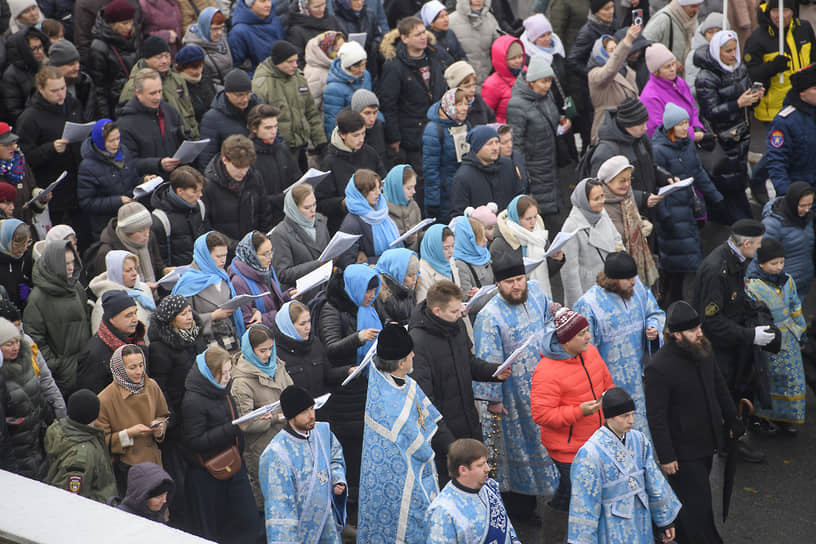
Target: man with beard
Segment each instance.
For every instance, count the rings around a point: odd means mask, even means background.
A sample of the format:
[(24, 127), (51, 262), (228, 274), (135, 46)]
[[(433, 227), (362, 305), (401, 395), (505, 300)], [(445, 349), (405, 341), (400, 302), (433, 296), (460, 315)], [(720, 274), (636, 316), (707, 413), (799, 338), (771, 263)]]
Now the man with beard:
[(642, 381), (643, 366), (651, 352), (652, 342), (657, 340), (665, 322), (665, 313), (659, 307), (651, 291), (644, 286), (638, 278), (635, 260), (624, 251), (608, 255), (602, 272), (598, 274), (596, 285), (591, 288), (573, 305), (573, 309), (588, 319), (593, 344), (597, 347), (612, 375), (616, 385), (623, 388), (634, 400), (636, 408), (634, 428), (649, 437)]
[(63, 39), (57, 41), (51, 45), (48, 51), (48, 64), (59, 69), (65, 80), (68, 94), (77, 99), (81, 106), (81, 117), (83, 123), (97, 120), (105, 116), (105, 111), (101, 102), (96, 99), (96, 87), (89, 74), (80, 70), (80, 56), (76, 46), (67, 40)]
[[(510, 377), (501, 383), (474, 382), (474, 393), (485, 436), (492, 436), (492, 446), (495, 458), (490, 460), (496, 464), (496, 476), (508, 510), (519, 519), (533, 517), (537, 496), (553, 494), (558, 480), (558, 472), (538, 438), (539, 430), (532, 417), (530, 401), (530, 384), (546, 334), (553, 331), (552, 300), (546, 296), (535, 281), (527, 281), (521, 255), (517, 253), (501, 253), (493, 261), (492, 266), (498, 292), (479, 313), (474, 324), (475, 356), (489, 363), (500, 364), (525, 343), (530, 340), (512, 364)], [(501, 433), (493, 430), (497, 422)]]
[(677, 301), (668, 308), (667, 328), (664, 332), (664, 345), (645, 369), (644, 382), (648, 418), (658, 463), (683, 506), (676, 520), (676, 543), (681, 544), (721, 544), (722, 540), (715, 526), (709, 477), (712, 464), (713, 453), (724, 446), (723, 418), (733, 437), (744, 435), (744, 428), (737, 419), (736, 410), (723, 377), (715, 361), (712, 345), (702, 332), (700, 315), (686, 301)]

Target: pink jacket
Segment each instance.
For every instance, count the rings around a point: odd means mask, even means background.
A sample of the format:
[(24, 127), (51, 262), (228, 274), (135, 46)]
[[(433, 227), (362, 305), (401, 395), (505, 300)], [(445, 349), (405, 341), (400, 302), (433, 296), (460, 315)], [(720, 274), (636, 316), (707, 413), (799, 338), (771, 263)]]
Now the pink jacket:
[(674, 82), (664, 79), (653, 74), (641, 92), (640, 99), (648, 111), (649, 117), (647, 124), (647, 132), (650, 137), (662, 123), (665, 106), (670, 102), (685, 109), (689, 114), (689, 135), (693, 138), (695, 129), (706, 131), (699, 119), (698, 111), (688, 84), (678, 75)]
[[(144, 29), (151, 35), (155, 35), (161, 37), (169, 44), (171, 51), (171, 56), (174, 56), (180, 47), (181, 41), (184, 35), (184, 31), (182, 28), (182, 19), (178, 1), (188, 1), (186, 0), (139, 0), (139, 4), (144, 15)], [(173, 30), (176, 34), (176, 40), (171, 43), (169, 30)]]
[(523, 46), (520, 40), (512, 36), (505, 35), (496, 39), (491, 46), (491, 58), (494, 71), (483, 83), (481, 89), (482, 96), (485, 101), (494, 111), (496, 115), (496, 121), (502, 124), (506, 123), (506, 109), (512, 93), (512, 89), (517, 77), (512, 74), (507, 65), (507, 52), (512, 42), (517, 42)]

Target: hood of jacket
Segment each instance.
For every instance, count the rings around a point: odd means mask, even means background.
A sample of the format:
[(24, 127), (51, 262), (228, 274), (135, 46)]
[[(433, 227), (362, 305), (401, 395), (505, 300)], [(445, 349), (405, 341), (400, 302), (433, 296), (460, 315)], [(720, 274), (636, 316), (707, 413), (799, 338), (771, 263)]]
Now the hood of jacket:
[(170, 196), (172, 189), (169, 182), (165, 181), (157, 187), (151, 195), (150, 200), (150, 204), (153, 209), (160, 209), (166, 212), (183, 212), (191, 209), (196, 211), (198, 213), (198, 207), (191, 208), (183, 207)]
[(252, 108), (263, 102), (253, 93), (251, 93), (248, 105), (245, 110), (240, 110), (231, 103), (229, 101), (224, 90), (220, 91), (218, 91), (210, 107), (218, 111), (226, 116), (234, 119), (242, 124), (246, 124), (246, 119), (249, 112)]
[(8, 38), (7, 45), (7, 61), (19, 69), (32, 74), (36, 74), (40, 67), (40, 63), (35, 58), (28, 44), (28, 37), (39, 37), (46, 51), (50, 45), (50, 41), (44, 33), (35, 27), (31, 27), (17, 32)]
[(331, 58), (320, 48), (318, 40), (314, 39), (310, 39), (307, 43), (305, 47), (304, 59), (307, 66), (311, 66), (317, 68), (322, 68), (328, 70), (334, 59)]
[(517, 43), (522, 46), (522, 51), (524, 51), (524, 46), (520, 39), (512, 36), (504, 35), (496, 39), (491, 46), (491, 60), (494, 71), (504, 78), (513, 80), (515, 77), (510, 70), (507, 64), (507, 54), (510, 47), (513, 43)]
[[(125, 509), (156, 521), (164, 521), (164, 514), (171, 502), (175, 487), (174, 481), (166, 471), (154, 463), (146, 462), (134, 465), (129, 469), (127, 479), (127, 493), (121, 504)], [(170, 490), (167, 497), (167, 501), (160, 511), (154, 512), (148, 509), (146, 503), (150, 492), (163, 484), (169, 485)]]
[[(33, 284), (53, 296), (61, 296), (72, 295), (77, 281), (81, 273), (82, 265), (79, 257), (69, 240), (65, 240), (60, 243), (47, 244), (41, 256), (34, 264), (32, 276)], [(68, 249), (74, 253), (75, 261), (75, 267), (71, 280), (66, 276), (65, 254)]]
[(541, 344), (541, 354), (547, 358), (557, 360), (564, 360), (572, 358), (564, 349), (558, 340), (555, 329), (551, 329), (544, 333), (543, 341)]
[[(391, 60), (399, 56), (405, 63), (410, 65), (417, 62), (416, 59), (411, 59), (407, 54), (407, 50), (399, 37), (399, 29), (392, 29), (383, 36), (379, 49), (383, 56), (385, 61)], [(426, 50), (435, 51), (436, 38), (432, 32), (426, 30), (427, 40), (427, 45)]]
[(186, 45), (196, 45), (200, 47), (206, 52), (220, 54), (226, 54), (228, 51), (227, 33), (224, 32), (218, 42), (214, 42), (201, 35), (197, 23), (192, 23), (187, 29), (183, 38), (183, 43)]
[(416, 329), (422, 330), (433, 336), (444, 338), (448, 338), (457, 335), (463, 330), (464, 324), (461, 318), (455, 322), (448, 322), (434, 315), (427, 306), (427, 301), (423, 300), (414, 311), (409, 321), (409, 330)]
[(726, 72), (718, 62), (711, 55), (708, 42), (704, 42), (704, 44), (693, 50), (693, 64), (699, 68), (705, 70), (707, 70), (719, 75), (729, 75), (734, 72)]
[(598, 137), (601, 141), (606, 140), (619, 142), (628, 145), (633, 145), (636, 139), (618, 126), (616, 120), (617, 112), (607, 110), (604, 114), (604, 116), (598, 130)]
[[(327, 85), (330, 83), (335, 82), (343, 83), (352, 87), (363, 85), (367, 78), (366, 77), (369, 72), (365, 71), (362, 76), (356, 78), (342, 68), (340, 58), (334, 58), (331, 63), (326, 81)], [(367, 79), (371, 79), (369, 75)]]
[(587, 71), (589, 71), (596, 67), (602, 67), (608, 62), (611, 56), (606, 51), (603, 43), (605, 38), (613, 38), (608, 35), (603, 35), (597, 39), (594, 43), (587, 61)]
[(243, 0), (237, 0), (231, 16), (233, 29), (236, 24), (257, 25), (262, 25), (274, 22), (277, 18), (274, 2), (269, 15), (263, 19), (259, 17), (247, 6)]

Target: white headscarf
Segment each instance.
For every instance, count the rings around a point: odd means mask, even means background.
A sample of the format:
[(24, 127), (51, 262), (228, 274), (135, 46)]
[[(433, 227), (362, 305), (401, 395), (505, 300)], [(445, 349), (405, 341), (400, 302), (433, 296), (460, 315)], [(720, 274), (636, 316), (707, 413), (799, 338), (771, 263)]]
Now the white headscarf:
[[(740, 66), (741, 60), (739, 41), (736, 32), (728, 30), (721, 30), (714, 35), (709, 43), (709, 52), (712, 58), (725, 70), (729, 72), (733, 72)], [(720, 57), (720, 48), (731, 40), (736, 40), (736, 61), (734, 65), (730, 66), (723, 63)]]

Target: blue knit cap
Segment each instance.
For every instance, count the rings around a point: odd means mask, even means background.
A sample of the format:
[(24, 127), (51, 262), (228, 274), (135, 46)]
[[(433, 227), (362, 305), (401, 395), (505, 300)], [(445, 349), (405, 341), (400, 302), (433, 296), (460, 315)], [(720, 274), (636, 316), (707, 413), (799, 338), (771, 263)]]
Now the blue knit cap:
[(684, 121), (689, 119), (689, 115), (687, 111), (674, 103), (668, 102), (665, 108), (663, 116), (663, 125), (666, 130), (669, 130)]
[(466, 140), (470, 145), (470, 150), (475, 153), (476, 153), (483, 147), (486, 142), (492, 138), (499, 138), (498, 132), (492, 127), (485, 125), (478, 125), (468, 132)]
[(204, 62), (204, 52), (201, 47), (194, 45), (187, 45), (178, 51), (175, 56), (175, 64), (182, 67), (198, 62)]

